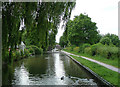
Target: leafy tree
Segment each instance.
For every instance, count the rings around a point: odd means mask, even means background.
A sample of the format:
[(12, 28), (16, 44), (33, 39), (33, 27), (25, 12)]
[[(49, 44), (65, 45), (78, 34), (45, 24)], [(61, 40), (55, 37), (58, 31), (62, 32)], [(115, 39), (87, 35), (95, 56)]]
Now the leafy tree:
[(97, 40), (97, 33), (98, 35), (96, 24), (95, 22), (92, 22), (90, 17), (87, 16), (89, 15), (80, 14), (80, 15), (75, 17), (73, 21), (71, 20), (68, 21), (66, 29), (68, 29), (68, 40), (69, 40), (71, 44), (79, 46), (77, 45), (79, 45), (83, 43), (87, 43), (94, 44)]
[(116, 46), (118, 47), (120, 42), (120, 41), (117, 35), (113, 34), (109, 34), (109, 33), (103, 36), (105, 37), (109, 37), (107, 38), (111, 39), (111, 43)]
[(16, 49), (16, 45), (20, 44), (21, 40), (21, 35), (23, 31), (19, 31), (19, 30), (21, 19), (20, 20), (21, 14), (21, 8), (20, 3), (16, 4), (17, 3), (3, 3), (2, 6), (2, 27), (3, 25), (2, 30), (2, 45), (3, 43), (2, 51), (3, 59), (6, 54), (6, 51), (8, 51), (8, 48), (11, 47), (11, 50), (9, 52), (9, 61), (11, 61), (11, 58), (12, 52), (14, 49), (15, 47)]
[[(2, 26), (3, 24), (2, 30), (2, 34), (3, 36), (2, 40), (3, 48), (2, 46), (3, 59), (6, 54), (10, 45), (11, 48), (9, 54), (9, 62), (11, 59), (13, 49), (14, 50), (16, 50), (16, 46), (20, 44), (20, 42), (24, 40), (24, 42), (28, 45), (35, 45), (46, 50), (51, 41), (50, 38), (54, 37), (55, 38), (59, 24), (62, 17), (62, 20), (67, 21), (70, 17), (71, 12), (76, 3), (72, 2), (52, 2), (48, 3), (42, 2), (39, 3), (35, 2), (28, 2), (30, 3), (24, 2), (20, 3), (16, 2), (11, 2), (13, 3), (7, 2), (3, 2), (2, 7)], [(25, 27), (21, 30), (19, 30), (20, 28), (21, 23), (24, 19)], [(49, 36), (49, 32), (52, 28), (53, 33), (50, 35)], [(55, 39), (54, 40), (53, 38), (53, 42), (55, 42)]]
[(59, 43), (61, 47), (68, 46), (68, 40), (67, 33), (67, 29), (66, 29), (63, 34), (63, 36), (61, 36), (60, 41)]
[(102, 37), (102, 35), (101, 34), (97, 34), (96, 40), (95, 44), (100, 42), (100, 41)]
[(111, 41), (111, 39), (107, 37), (103, 37), (100, 41), (100, 43), (104, 44), (102, 45), (108, 44), (106, 45), (110, 45)]
[(60, 43), (59, 43), (61, 47), (67, 46), (68, 43), (65, 36), (61, 36), (60, 41)]

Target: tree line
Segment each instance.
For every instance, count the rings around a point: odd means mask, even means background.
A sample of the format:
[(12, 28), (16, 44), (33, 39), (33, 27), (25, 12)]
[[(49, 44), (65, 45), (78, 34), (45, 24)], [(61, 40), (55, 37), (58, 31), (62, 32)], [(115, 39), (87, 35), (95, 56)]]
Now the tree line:
[(64, 31), (63, 36), (61, 36), (59, 45), (60, 44), (62, 47), (67, 46), (76, 45), (74, 46), (79, 46), (85, 43), (87, 43), (91, 45), (95, 44), (100, 42), (101, 43), (105, 45), (105, 44), (110, 45), (114, 45), (118, 47), (120, 43), (120, 41), (117, 35), (113, 34), (109, 34), (109, 33), (105, 35), (101, 35), (97, 29), (96, 23), (91, 21), (91, 18), (87, 16), (89, 15), (84, 14), (80, 14), (79, 16), (75, 16), (74, 20), (69, 20), (66, 25), (65, 31)]
[(108, 59), (112, 58), (110, 59), (118, 59), (119, 55), (119, 51), (118, 48), (120, 44), (120, 41), (117, 35), (113, 34), (110, 34), (108, 33), (104, 35), (101, 35), (97, 29), (96, 23), (91, 21), (91, 18), (87, 16), (89, 15), (84, 14), (80, 14), (80, 15), (75, 17), (73, 20), (69, 20), (66, 25), (65, 31), (64, 32), (62, 37), (61, 35), (60, 42), (61, 47), (65, 48), (66, 51), (71, 51), (69, 52), (73, 51), (77, 53), (88, 54), (86, 55), (94, 56), (98, 56), (103, 57)]

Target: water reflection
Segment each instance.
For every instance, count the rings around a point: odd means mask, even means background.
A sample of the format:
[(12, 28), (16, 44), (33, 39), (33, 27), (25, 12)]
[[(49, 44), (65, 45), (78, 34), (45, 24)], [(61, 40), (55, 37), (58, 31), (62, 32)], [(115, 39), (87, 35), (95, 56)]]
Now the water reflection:
[[(24, 67), (24, 63), (22, 64), (21, 67), (17, 67), (17, 68), (15, 68), (15, 72), (14, 72), (14, 79), (16, 79), (16, 80), (13, 80), (13, 83), (12, 84), (17, 84), (17, 85), (29, 85), (30, 82), (29, 82), (30, 80), (29, 80), (29, 74), (25, 67)], [(16, 78), (17, 78), (17, 79)]]
[(59, 54), (55, 54), (54, 57), (55, 55), (55, 71), (56, 77), (60, 77), (59, 78), (63, 76), (65, 76), (65, 72), (63, 64), (63, 61), (60, 60)]
[[(46, 54), (42, 56), (37, 55), (39, 56), (32, 57), (25, 59), (22, 60), (15, 63), (14, 64), (14, 65), (10, 67), (12, 67), (12, 71), (11, 68), (9, 68), (6, 70), (5, 70), (6, 68), (5, 67), (3, 71), (7, 71), (3, 74), (4, 79), (3, 80), (3, 85), (7, 85), (11, 84), (18, 85), (74, 85), (80, 85), (78, 84), (85, 85), (94, 85), (98, 84), (96, 80), (90, 75), (75, 63), (69, 58), (61, 53), (53, 53), (51, 54)], [(11, 75), (12, 75), (10, 81), (4, 81)], [(7, 72), (11, 73), (6, 76), (5, 76)], [(60, 78), (63, 77), (62, 79)]]

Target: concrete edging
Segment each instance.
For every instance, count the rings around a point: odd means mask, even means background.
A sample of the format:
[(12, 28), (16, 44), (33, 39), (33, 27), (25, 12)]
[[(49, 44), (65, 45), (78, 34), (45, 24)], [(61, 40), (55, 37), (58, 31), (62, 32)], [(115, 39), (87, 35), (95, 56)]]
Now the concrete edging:
[(75, 59), (69, 55), (63, 52), (61, 53), (64, 53), (66, 55), (79, 65), (86, 70), (96, 78), (106, 85), (108, 85), (110, 87), (116, 87), (114, 86), (109, 82), (104, 79), (97, 74), (87, 67), (83, 65)]

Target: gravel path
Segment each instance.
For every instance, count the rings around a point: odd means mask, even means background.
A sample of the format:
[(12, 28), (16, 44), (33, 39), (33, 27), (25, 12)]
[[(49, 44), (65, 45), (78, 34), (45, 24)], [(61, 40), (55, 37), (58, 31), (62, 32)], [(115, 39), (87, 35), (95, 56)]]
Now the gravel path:
[(120, 73), (120, 69), (117, 68), (113, 66), (103, 63), (93, 59), (82, 56), (77, 55), (70, 53), (67, 52), (62, 50), (61, 52), (65, 53), (66, 54), (75, 56), (80, 57), (82, 58), (93, 62), (103, 66), (107, 68), (116, 72)]

